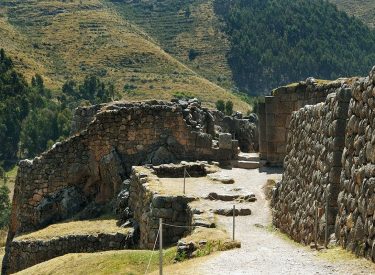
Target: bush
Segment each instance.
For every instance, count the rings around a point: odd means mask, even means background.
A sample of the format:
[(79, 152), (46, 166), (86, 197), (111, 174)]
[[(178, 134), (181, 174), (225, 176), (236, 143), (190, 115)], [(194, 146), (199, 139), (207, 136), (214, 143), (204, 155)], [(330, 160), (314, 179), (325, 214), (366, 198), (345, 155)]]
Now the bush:
[(199, 54), (199, 52), (194, 49), (190, 49), (188, 55), (190, 61), (193, 61)]
[(228, 115), (232, 115), (233, 113), (233, 102), (229, 100), (228, 100), (225, 105), (225, 113)]
[(222, 100), (218, 100), (216, 103), (216, 109), (222, 112), (225, 112), (225, 102)]
[(8, 226), (10, 217), (11, 207), (9, 196), (10, 191), (6, 185), (2, 185), (0, 188), (0, 229), (1, 229)]

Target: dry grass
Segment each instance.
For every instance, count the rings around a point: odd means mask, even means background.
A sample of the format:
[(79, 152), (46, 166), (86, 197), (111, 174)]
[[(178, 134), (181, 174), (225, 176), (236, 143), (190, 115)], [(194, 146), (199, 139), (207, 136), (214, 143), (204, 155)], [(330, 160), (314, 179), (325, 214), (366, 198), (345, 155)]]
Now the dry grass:
[(375, 1), (371, 0), (328, 0), (332, 3), (337, 5), (339, 9), (340, 9), (346, 12), (351, 15), (353, 15), (357, 17), (365, 23), (372, 28), (374, 28), (375, 26)]
[[(68, 254), (34, 266), (16, 274), (54, 274), (58, 275), (73, 274), (132, 274), (136, 275), (145, 273), (149, 260), (151, 259), (149, 270), (149, 274), (158, 269), (158, 254), (150, 251), (129, 251), (112, 251), (96, 253)], [(226, 232), (216, 229), (197, 229), (192, 235), (186, 238), (187, 242), (191, 240), (197, 242), (201, 240), (205, 240), (209, 243), (212, 250), (211, 252), (239, 247), (239, 243), (230, 241)], [(163, 263), (167, 274), (183, 274), (183, 270), (192, 270), (189, 268), (199, 260), (196, 259), (177, 264), (173, 264), (176, 253), (176, 248), (170, 248), (164, 251)], [(202, 256), (205, 254), (199, 254)]]
[(0, 271), (2, 267), (2, 262), (4, 254), (5, 254), (5, 250), (4, 247), (1, 247), (0, 250)]
[(25, 240), (46, 239), (50, 239), (54, 237), (68, 235), (92, 234), (107, 233), (114, 233), (118, 232), (123, 233), (128, 233), (130, 229), (118, 227), (116, 224), (116, 220), (112, 219), (108, 220), (100, 220), (80, 221), (76, 221), (54, 224), (47, 227), (38, 231), (23, 235), (17, 237), (16, 240)]
[(101, 76), (104, 80), (113, 81), (120, 92), (126, 83), (135, 86), (134, 90), (124, 93), (124, 99), (134, 100), (155, 98), (162, 99), (172, 99), (177, 92), (200, 98), (207, 106), (212, 107), (218, 99), (233, 100), (235, 109), (246, 112), (250, 107), (231, 93), (202, 77), (172, 56), (168, 54), (137, 26), (126, 20), (121, 16), (103, 0), (73, 1), (59, 1), (35, 0), (23, 1), (7, 0), (11, 5), (0, 5), (0, 13), (4, 15), (0, 19), (0, 47), (4, 48), (15, 61), (16, 67), (25, 74), (28, 80), (36, 73), (40, 73), (46, 80), (47, 85), (53, 88), (58, 88), (68, 79), (82, 80), (86, 75), (94, 74)]
[[(238, 241), (234, 241), (230, 238), (228, 233), (224, 230), (216, 228), (198, 228), (191, 232), (193, 233), (182, 240), (188, 242), (193, 242), (197, 244), (203, 240), (207, 242), (207, 246), (201, 249), (203, 249), (202, 253), (206, 255), (210, 254), (217, 251), (224, 251), (232, 249), (241, 247), (241, 243)], [(198, 253), (199, 256), (199, 250)]]
[(272, 197), (272, 191), (276, 184), (276, 180), (274, 179), (267, 179), (267, 181), (265, 185), (263, 186), (263, 190), (265, 194), (267, 200), (270, 200)]
[[(22, 271), (16, 274), (23, 274), (27, 275), (32, 274), (52, 274), (56, 275), (75, 274), (128, 274), (139, 275), (145, 273), (151, 255), (153, 256), (148, 271), (151, 272), (157, 269), (159, 260), (157, 252), (152, 255), (152, 251), (129, 251), (112, 251), (96, 253), (71, 254), (65, 255), (37, 265)], [(164, 251), (164, 265), (170, 265), (173, 263), (176, 251), (175, 247)]]
[(6, 242), (7, 234), (8, 231), (6, 229), (2, 229), (1, 231), (0, 229), (0, 249), (4, 247), (5, 247)]
[[(196, 1), (186, 1), (185, 5), (181, 9), (175, 0), (169, 0), (161, 1), (151, 0), (146, 3), (137, 1), (119, 2), (114, 4), (116, 8), (125, 19), (129, 20), (142, 27), (149, 33), (169, 52), (179, 60), (186, 64), (200, 74), (211, 81), (217, 83), (221, 86), (229, 88), (233, 87), (231, 72), (227, 60), (226, 56), (230, 48), (229, 42), (226, 36), (221, 30), (219, 20), (214, 11), (214, 0)], [(194, 60), (189, 60), (188, 53), (190, 49), (196, 50), (199, 54)], [(185, 12), (188, 5), (191, 15), (186, 17)], [(151, 10), (147, 7), (151, 2), (155, 8)], [(168, 28), (168, 32), (164, 31)]]

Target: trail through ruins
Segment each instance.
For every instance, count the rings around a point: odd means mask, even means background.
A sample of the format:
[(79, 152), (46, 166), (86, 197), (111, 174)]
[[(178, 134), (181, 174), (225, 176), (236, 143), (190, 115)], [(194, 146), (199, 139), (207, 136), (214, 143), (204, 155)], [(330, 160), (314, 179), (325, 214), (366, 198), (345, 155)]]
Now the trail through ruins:
[[(252, 215), (248, 216), (236, 217), (236, 237), (241, 243), (241, 248), (233, 250), (217, 253), (211, 256), (182, 263), (176, 270), (176, 266), (171, 266), (166, 269), (166, 274), (192, 274), (192, 267), (195, 274), (203, 275), (220, 274), (233, 274), (237, 275), (244, 274), (336, 274), (375, 274), (375, 267), (371, 262), (361, 259), (329, 261), (317, 256), (318, 254), (315, 250), (303, 246), (285, 238), (281, 234), (274, 232), (271, 228), (271, 210), (265, 196), (263, 188), (268, 179), (280, 179), (281, 175), (277, 170), (269, 168), (261, 172), (257, 169), (253, 170), (239, 169), (235, 168), (230, 170), (222, 170), (223, 173), (235, 179), (236, 183), (248, 191), (256, 193), (257, 201), (252, 204)], [(232, 217), (218, 216), (220, 226), (224, 226), (230, 235), (232, 231)]]

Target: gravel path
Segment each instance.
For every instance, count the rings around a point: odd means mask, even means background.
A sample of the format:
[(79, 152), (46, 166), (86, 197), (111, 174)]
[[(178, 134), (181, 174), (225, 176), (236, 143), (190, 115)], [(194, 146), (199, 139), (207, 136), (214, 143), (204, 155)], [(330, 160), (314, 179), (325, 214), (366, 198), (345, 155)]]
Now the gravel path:
[[(262, 188), (268, 178), (280, 178), (280, 174), (271, 171), (261, 172), (254, 170), (233, 169), (225, 171), (228, 175), (235, 178), (236, 182), (251, 192), (255, 193), (258, 200), (251, 206), (252, 216), (238, 217), (236, 220), (236, 239), (240, 240), (242, 244), (242, 248), (216, 254), (204, 260), (198, 261), (194, 267), (194, 272), (189, 274), (302, 274), (306, 275), (311, 274), (375, 274), (375, 265), (367, 261), (363, 260), (341, 261), (331, 262), (317, 257), (315, 251), (282, 238), (280, 234), (275, 233), (268, 229), (271, 222), (271, 213)], [(219, 216), (219, 223), (227, 228), (228, 232), (232, 232), (232, 218)]]

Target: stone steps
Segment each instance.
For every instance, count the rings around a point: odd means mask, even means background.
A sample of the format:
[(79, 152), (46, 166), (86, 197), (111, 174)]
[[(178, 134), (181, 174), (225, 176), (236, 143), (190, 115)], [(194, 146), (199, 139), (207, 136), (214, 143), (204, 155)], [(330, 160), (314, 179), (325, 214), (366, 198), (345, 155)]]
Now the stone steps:
[(256, 169), (260, 168), (260, 162), (256, 161), (244, 161), (240, 160), (235, 163), (235, 167), (245, 169)]
[(255, 153), (240, 153), (238, 156), (238, 160), (241, 161), (247, 161), (260, 162), (259, 154)]
[(263, 160), (260, 160), (259, 154), (257, 153), (242, 153), (242, 152), (238, 155), (238, 159), (234, 161), (232, 161), (232, 166), (237, 168), (248, 169), (257, 169), (262, 167), (267, 163)]

